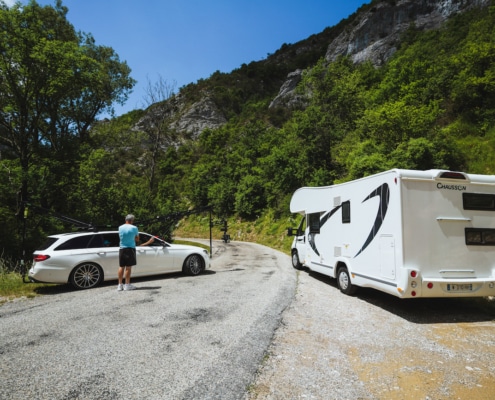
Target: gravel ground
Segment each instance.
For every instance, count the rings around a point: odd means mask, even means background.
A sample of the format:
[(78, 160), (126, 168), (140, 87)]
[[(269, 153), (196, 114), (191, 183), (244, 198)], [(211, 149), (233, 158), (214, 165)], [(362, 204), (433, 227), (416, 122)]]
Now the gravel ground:
[(493, 299), (420, 299), (402, 300), (373, 290), (361, 289), (355, 297), (345, 296), (336, 288), (335, 280), (302, 270), (298, 275), (297, 293), (293, 302), (284, 313), (281, 325), (276, 332), (266, 358), (245, 400), (312, 399), (415, 399), (439, 400), (444, 399), (495, 399), (495, 307)]

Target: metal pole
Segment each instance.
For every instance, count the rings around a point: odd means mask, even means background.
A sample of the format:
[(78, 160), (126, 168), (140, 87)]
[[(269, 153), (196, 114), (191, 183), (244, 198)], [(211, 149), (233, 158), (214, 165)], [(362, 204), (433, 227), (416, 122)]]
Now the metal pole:
[(26, 222), (28, 215), (28, 205), (24, 203), (23, 202), (23, 207), (22, 214), (23, 222), (22, 243), (22, 256), (20, 261), (21, 265), (21, 271), (23, 282), (26, 283), (25, 276), (26, 278), (26, 271), (25, 258), (26, 250), (25, 252), (26, 232)]
[(212, 213), (210, 208), (209, 213), (209, 223), (210, 241), (210, 257), (212, 257)]

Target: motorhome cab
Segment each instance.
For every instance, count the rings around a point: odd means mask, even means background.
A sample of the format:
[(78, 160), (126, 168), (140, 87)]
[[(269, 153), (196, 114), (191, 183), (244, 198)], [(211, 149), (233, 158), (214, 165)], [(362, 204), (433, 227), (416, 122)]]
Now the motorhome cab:
[(350, 182), (326, 187), (302, 187), (293, 194), (290, 205), (291, 212), (303, 214), (303, 218), (298, 229), (289, 229), (289, 234), (295, 235), (292, 246), (292, 263), (295, 268), (306, 267), (313, 271), (336, 278), (339, 289), (346, 294), (352, 294), (357, 287), (371, 287), (402, 298), (429, 297), (475, 297), (495, 295), (495, 176), (478, 175), (440, 170), (417, 171), (395, 169)]

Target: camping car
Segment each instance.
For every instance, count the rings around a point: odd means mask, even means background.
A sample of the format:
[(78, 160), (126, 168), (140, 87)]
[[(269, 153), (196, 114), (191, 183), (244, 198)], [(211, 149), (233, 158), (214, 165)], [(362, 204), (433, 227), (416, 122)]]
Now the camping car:
[(289, 228), (289, 235), (294, 236), (291, 252), (293, 266), (298, 269), (303, 267), (336, 279), (338, 287), (345, 294), (353, 294), (357, 287), (370, 287), (402, 298), (437, 297), (472, 297), (495, 296), (495, 176), (471, 174), (441, 170), (418, 171), (395, 169), (349, 182), (326, 187), (302, 187), (293, 194), (290, 204), (290, 212), (302, 214), (303, 218), (298, 229)]

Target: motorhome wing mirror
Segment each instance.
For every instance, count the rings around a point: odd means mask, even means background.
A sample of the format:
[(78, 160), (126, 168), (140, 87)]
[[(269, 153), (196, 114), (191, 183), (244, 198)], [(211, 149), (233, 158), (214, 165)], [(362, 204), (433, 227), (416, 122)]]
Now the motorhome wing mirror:
[(294, 228), (287, 228), (287, 234), (290, 238), (290, 236), (294, 236)]

